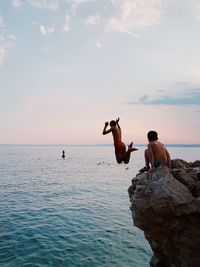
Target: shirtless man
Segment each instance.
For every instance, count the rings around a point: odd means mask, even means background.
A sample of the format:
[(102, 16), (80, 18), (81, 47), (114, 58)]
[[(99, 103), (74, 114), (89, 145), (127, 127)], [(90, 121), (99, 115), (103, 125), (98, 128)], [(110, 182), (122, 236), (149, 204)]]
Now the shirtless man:
[(117, 163), (121, 164), (123, 162), (126, 164), (128, 164), (130, 159), (130, 156), (131, 152), (138, 150), (136, 148), (132, 148), (133, 143), (130, 143), (129, 147), (128, 145), (128, 149), (126, 152), (126, 147), (124, 143), (123, 143), (121, 139), (122, 137), (121, 129), (119, 125), (119, 117), (116, 121), (112, 120), (111, 122), (110, 120), (110, 129), (106, 130), (109, 123), (105, 121), (105, 125), (102, 134), (105, 135), (109, 133), (112, 133), (114, 142), (115, 152)]
[[(147, 136), (149, 142), (148, 147), (145, 151), (145, 167), (138, 172), (141, 172), (148, 171), (157, 167), (162, 164), (163, 164), (167, 165), (171, 170), (171, 160), (170, 155), (166, 148), (163, 144), (158, 141), (158, 137), (157, 132), (153, 131), (149, 131), (147, 135)], [(149, 163), (151, 165), (151, 169), (149, 165)]]

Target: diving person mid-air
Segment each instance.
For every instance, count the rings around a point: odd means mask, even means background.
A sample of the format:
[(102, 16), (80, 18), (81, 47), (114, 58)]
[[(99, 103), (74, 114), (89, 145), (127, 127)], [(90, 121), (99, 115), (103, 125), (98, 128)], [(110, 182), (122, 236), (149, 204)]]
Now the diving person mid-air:
[[(122, 141), (121, 139), (122, 135), (121, 129), (119, 125), (119, 118), (115, 121), (113, 120), (109, 122), (111, 123), (105, 122), (105, 125), (102, 134), (105, 135), (111, 133), (112, 133), (114, 142), (115, 152), (116, 159), (117, 163), (121, 164), (122, 162), (126, 164), (128, 164), (130, 159), (131, 152), (138, 150), (138, 149), (132, 147), (133, 143), (132, 141), (130, 144), (127, 149), (126, 151), (126, 146)], [(107, 130), (108, 125), (110, 125), (110, 129)]]

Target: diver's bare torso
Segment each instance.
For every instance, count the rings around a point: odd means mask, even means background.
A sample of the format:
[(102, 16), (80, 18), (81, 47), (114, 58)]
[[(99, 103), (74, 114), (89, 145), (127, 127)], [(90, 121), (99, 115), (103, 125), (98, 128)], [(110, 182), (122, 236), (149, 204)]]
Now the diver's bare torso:
[(121, 129), (117, 128), (112, 128), (112, 133), (114, 142), (122, 141), (121, 140)]

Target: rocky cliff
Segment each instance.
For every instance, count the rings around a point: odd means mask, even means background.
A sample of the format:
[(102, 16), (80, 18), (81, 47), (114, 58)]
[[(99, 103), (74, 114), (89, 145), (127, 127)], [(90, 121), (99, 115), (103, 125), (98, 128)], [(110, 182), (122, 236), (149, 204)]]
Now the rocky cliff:
[(155, 267), (200, 267), (200, 160), (190, 163), (183, 160), (177, 159), (172, 161), (172, 169), (170, 173), (166, 166), (160, 166), (149, 173), (138, 174), (132, 181), (132, 185), (128, 190), (131, 203), (131, 208), (134, 224), (136, 226), (144, 231), (145, 236), (149, 243), (152, 249), (154, 254), (150, 262), (150, 266)]

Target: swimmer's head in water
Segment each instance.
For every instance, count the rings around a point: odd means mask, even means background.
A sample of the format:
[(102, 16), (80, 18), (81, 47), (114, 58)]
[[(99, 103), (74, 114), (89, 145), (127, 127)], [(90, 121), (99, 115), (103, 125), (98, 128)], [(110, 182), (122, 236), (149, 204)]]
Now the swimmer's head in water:
[(110, 122), (110, 127), (116, 127), (116, 121), (112, 120)]

